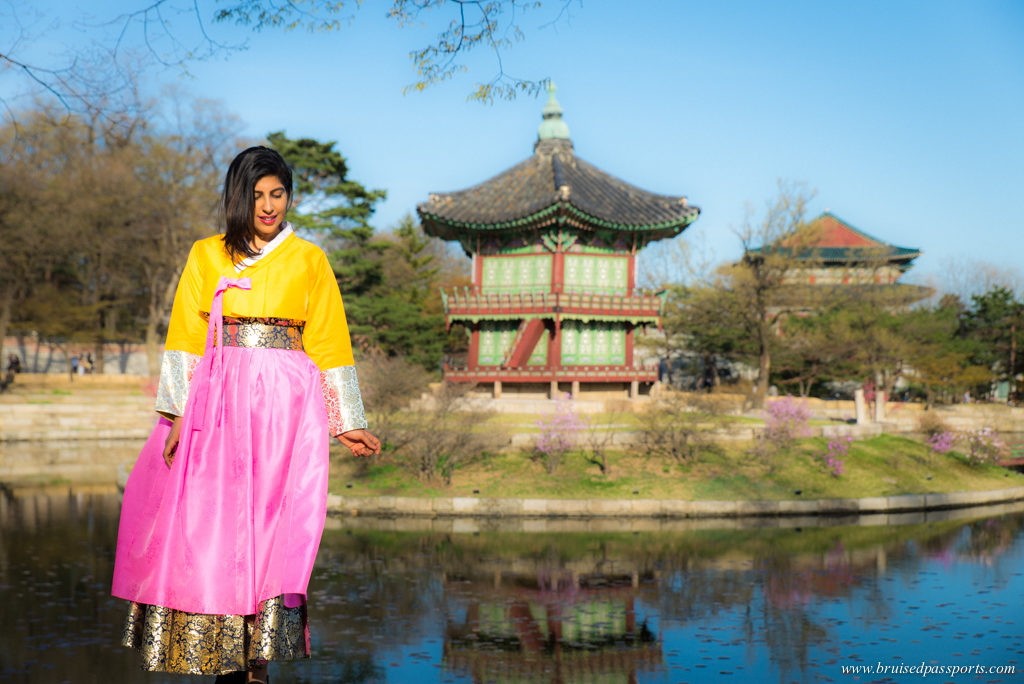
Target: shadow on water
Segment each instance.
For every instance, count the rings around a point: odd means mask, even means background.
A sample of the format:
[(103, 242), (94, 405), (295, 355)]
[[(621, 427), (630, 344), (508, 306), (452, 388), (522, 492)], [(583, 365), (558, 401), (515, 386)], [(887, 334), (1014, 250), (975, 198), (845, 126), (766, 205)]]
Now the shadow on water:
[[(395, 521), (330, 520), (309, 590), (313, 659), (271, 668), (274, 684), (318, 682), (544, 682), (605, 684), (613, 682), (802, 681), (843, 678), (842, 665), (1018, 665), (1024, 648), (1020, 618), (1024, 589), (1024, 507), (1016, 505), (950, 512), (918, 524), (765, 528), (763, 520), (748, 528), (733, 520), (691, 529), (529, 532), (481, 529), (463, 533), (435, 529), (395, 530)], [(213, 682), (205, 678), (140, 673), (134, 654), (117, 646), (125, 604), (108, 595), (120, 499), (115, 488), (2, 490), (0, 511), (0, 680), (35, 684), (63, 682)], [(1013, 681), (1014, 675), (983, 676), (984, 681)]]

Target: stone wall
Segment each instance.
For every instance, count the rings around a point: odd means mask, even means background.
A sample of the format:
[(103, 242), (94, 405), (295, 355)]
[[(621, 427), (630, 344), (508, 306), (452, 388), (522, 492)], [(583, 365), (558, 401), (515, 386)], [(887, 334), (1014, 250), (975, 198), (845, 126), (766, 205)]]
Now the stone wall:
[[(25, 373), (47, 373), (68, 374), (70, 370), (70, 355), (77, 353), (81, 356), (90, 351), (94, 356), (94, 363), (98, 362), (94, 345), (68, 345), (66, 349), (53, 345), (38, 343), (27, 336), (20, 338), (9, 335), (0, 346), (0, 355), (3, 370), (6, 370), (9, 354), (16, 354), (21, 360)], [(143, 344), (109, 344), (104, 347), (104, 375), (144, 375), (148, 373), (146, 354)]]

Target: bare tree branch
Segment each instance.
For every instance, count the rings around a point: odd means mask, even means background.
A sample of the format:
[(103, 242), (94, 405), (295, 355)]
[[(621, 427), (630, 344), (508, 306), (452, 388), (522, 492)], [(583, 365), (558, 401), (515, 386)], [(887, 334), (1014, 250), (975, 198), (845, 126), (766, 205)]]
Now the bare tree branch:
[[(139, 0), (139, 6), (104, 21), (92, 22), (77, 20), (71, 24), (85, 31), (93, 45), (76, 51), (77, 56), (61, 67), (20, 57), (18, 40), (11, 48), (0, 50), (0, 63), (20, 71), (33, 87), (54, 98), (68, 111), (75, 111), (82, 93), (73, 86), (78, 83), (101, 81), (109, 85), (105, 91), (115, 91), (133, 76), (124, 72), (123, 55), (134, 41), (146, 59), (161, 68), (187, 69), (191, 60), (207, 58), (219, 53), (246, 49), (247, 43), (227, 43), (211, 32), (211, 20), (259, 31), (267, 29), (336, 32), (354, 20), (354, 11), (362, 5), (362, 0), (335, 1), (325, 0)], [(537, 0), (392, 0), (386, 15), (402, 27), (416, 22), (430, 10), (447, 13), (450, 19), (432, 43), (409, 53), (417, 76), (402, 92), (420, 91), (469, 71), (465, 60), (476, 47), (485, 46), (494, 53), (496, 72), (490, 80), (476, 83), (468, 98), (488, 103), (497, 98), (511, 99), (520, 94), (538, 95), (548, 83), (548, 78), (528, 79), (507, 72), (504, 53), (525, 37), (520, 26), (527, 10), (543, 6)], [(583, 0), (557, 0), (558, 14), (542, 27), (549, 27), (566, 18), (571, 4)], [(85, 65), (76, 58), (91, 51), (105, 55), (105, 65), (92, 58)], [(97, 79), (85, 67), (103, 66), (105, 78)], [(187, 18), (184, 25), (175, 22), (176, 16)], [(139, 55), (135, 55), (135, 68), (142, 66)], [(9, 23), (21, 25), (16, 16)], [(9, 111), (7, 100), (0, 100)]]

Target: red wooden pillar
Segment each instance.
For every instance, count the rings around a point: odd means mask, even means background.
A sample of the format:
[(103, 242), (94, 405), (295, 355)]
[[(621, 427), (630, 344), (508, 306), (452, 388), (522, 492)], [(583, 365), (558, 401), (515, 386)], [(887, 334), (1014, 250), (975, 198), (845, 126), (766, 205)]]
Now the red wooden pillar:
[(564, 275), (565, 253), (560, 249), (553, 253), (552, 276), (552, 280), (551, 284), (552, 292), (556, 294), (560, 294), (564, 292)]
[(550, 339), (548, 353), (548, 366), (552, 369), (558, 369), (561, 365), (561, 346), (562, 342), (560, 320), (560, 316), (556, 315), (553, 323), (554, 329)]
[(482, 289), (483, 255), (477, 253), (473, 255), (474, 257), (474, 271), (472, 275), (472, 284), (477, 293), (481, 293)]
[(469, 350), (468, 367), (471, 369), (475, 369), (479, 368), (479, 339), (480, 331), (478, 323), (473, 323), (471, 330), (471, 336)]

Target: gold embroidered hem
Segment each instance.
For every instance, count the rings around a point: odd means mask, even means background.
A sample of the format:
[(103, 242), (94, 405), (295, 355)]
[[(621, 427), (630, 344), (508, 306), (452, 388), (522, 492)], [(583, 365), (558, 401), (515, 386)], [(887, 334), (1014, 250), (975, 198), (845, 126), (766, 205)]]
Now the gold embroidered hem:
[(310, 657), (306, 603), (293, 608), (285, 607), (283, 597), (279, 596), (262, 602), (256, 615), (213, 615), (189, 613), (168, 608), (131, 602), (121, 642), (123, 646), (139, 649), (143, 670), (149, 671), (199, 675), (216, 675), (245, 670), (254, 662), (274, 660), (290, 660)]

